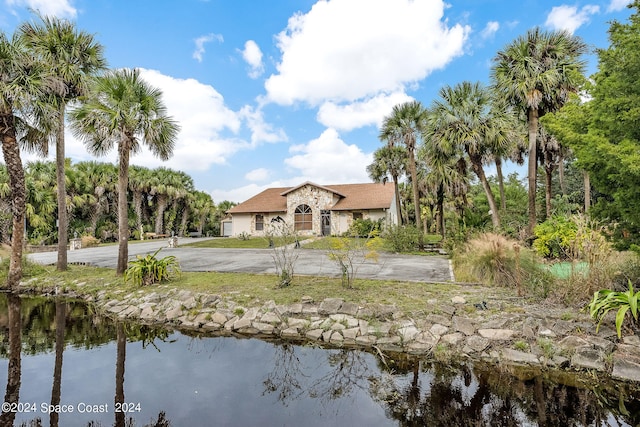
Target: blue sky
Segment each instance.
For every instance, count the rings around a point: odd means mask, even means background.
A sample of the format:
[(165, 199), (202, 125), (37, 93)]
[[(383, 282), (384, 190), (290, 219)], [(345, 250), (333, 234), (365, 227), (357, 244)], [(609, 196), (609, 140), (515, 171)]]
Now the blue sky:
[[(630, 13), (627, 0), (542, 1), (472, 0), (303, 0), (126, 0), (1, 0), (0, 29), (9, 35), (24, 20), (35, 19), (30, 10), (75, 21), (79, 29), (93, 34), (104, 47), (110, 68), (140, 68), (144, 79), (162, 89), (169, 112), (182, 126), (173, 158), (163, 163), (145, 151), (132, 158), (131, 163), (154, 168), (161, 165), (190, 173), (198, 189), (211, 193), (216, 203), (225, 199), (240, 202), (267, 187), (296, 185), (308, 180), (324, 185), (370, 181), (365, 168), (371, 162), (372, 152), (382, 144), (378, 139), (379, 124), (396, 104), (415, 99), (429, 106), (443, 85), (454, 85), (465, 80), (488, 83), (491, 61), (497, 51), (532, 27), (567, 30), (582, 37), (591, 48), (606, 47), (608, 23), (612, 20), (625, 21)], [(92, 159), (77, 140), (67, 134), (67, 156), (76, 161)], [(590, 55), (588, 73), (596, 71), (596, 56)], [(116, 162), (116, 152), (97, 160)]]

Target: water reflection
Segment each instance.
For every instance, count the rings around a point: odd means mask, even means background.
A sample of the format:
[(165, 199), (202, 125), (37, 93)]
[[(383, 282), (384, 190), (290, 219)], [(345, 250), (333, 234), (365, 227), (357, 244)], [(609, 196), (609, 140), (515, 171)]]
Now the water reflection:
[[(2, 407), (2, 413), (0, 416), (0, 426), (5, 427), (12, 426), (14, 422), (16, 414), (10, 409), (17, 408), (20, 403), (21, 367), (21, 351), (22, 347), (21, 330), (21, 299), (16, 295), (11, 293), (7, 295), (7, 304), (6, 317), (8, 333), (8, 361), (6, 390)], [(6, 411), (7, 405), (10, 410)]]
[[(520, 377), (481, 364), (452, 367), (404, 356), (388, 359), (380, 355), (347, 349), (324, 349), (313, 347), (228, 337), (206, 337), (193, 333), (189, 336), (147, 326), (111, 322), (98, 316), (86, 305), (71, 302), (24, 299), (9, 294), (0, 299), (0, 384), (6, 384), (5, 402), (37, 403), (36, 413), (2, 412), (0, 426), (42, 426), (73, 426), (160, 427), (190, 425), (284, 425), (451, 426), (510, 426), (533, 425), (546, 426), (637, 425), (640, 421), (640, 395), (637, 389), (618, 384), (618, 388), (596, 383), (595, 389), (568, 382), (575, 377), (556, 378), (519, 372)], [(73, 406), (75, 413), (42, 412), (43, 407)], [(96, 413), (78, 413), (79, 403), (95, 405)], [(131, 412), (115, 412), (115, 407), (128, 408)], [(101, 404), (108, 410), (100, 412)]]

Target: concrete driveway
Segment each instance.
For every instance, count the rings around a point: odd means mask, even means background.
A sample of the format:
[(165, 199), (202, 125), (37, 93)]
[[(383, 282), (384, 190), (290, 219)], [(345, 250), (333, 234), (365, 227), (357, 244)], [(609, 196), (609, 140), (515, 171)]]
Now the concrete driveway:
[[(183, 271), (247, 272), (252, 273), (275, 273), (272, 249), (240, 249), (194, 248), (181, 245), (208, 238), (180, 238), (178, 248), (169, 248), (166, 240), (155, 240), (129, 244), (130, 261), (137, 255), (144, 255), (155, 252), (159, 248), (163, 248), (158, 256), (176, 255)], [(367, 278), (425, 282), (453, 282), (453, 277), (449, 260), (442, 256), (422, 256), (381, 253), (378, 262), (366, 261), (358, 265), (357, 278)], [(327, 251), (303, 248), (296, 250), (298, 257), (295, 266), (295, 274), (339, 277), (340, 273), (338, 266), (328, 258)], [(68, 251), (68, 263), (85, 263), (96, 266), (112, 268), (116, 268), (118, 247), (116, 245)], [(46, 265), (56, 264), (57, 252), (28, 254), (28, 258), (35, 262)]]

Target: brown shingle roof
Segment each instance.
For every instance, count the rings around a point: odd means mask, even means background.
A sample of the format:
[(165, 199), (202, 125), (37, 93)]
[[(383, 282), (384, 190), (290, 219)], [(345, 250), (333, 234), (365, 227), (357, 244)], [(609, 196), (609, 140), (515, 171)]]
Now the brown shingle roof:
[(229, 210), (230, 214), (239, 213), (282, 212), (286, 212), (286, 194), (304, 185), (314, 185), (321, 188), (332, 191), (342, 198), (332, 207), (332, 210), (354, 210), (385, 209), (391, 206), (394, 195), (394, 190), (393, 185), (376, 183), (356, 184), (325, 185), (321, 186), (311, 183), (305, 183), (299, 186), (282, 188), (270, 188), (262, 192)]
[(353, 184), (331, 185), (326, 187), (332, 188), (346, 197), (340, 199), (333, 207), (332, 210), (349, 210), (372, 209), (383, 209), (390, 208), (394, 195), (394, 186), (390, 184), (366, 183), (368, 184)]

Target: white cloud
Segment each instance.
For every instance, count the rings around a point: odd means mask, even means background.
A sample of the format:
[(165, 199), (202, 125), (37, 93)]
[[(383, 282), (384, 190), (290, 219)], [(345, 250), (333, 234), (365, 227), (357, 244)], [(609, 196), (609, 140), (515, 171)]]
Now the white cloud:
[(298, 171), (301, 176), (296, 179), (300, 182), (311, 181), (320, 184), (338, 184), (343, 183), (366, 182), (370, 181), (366, 171), (366, 166), (372, 162), (372, 154), (363, 153), (360, 148), (355, 145), (347, 145), (340, 137), (336, 130), (328, 128), (319, 137), (303, 145), (295, 145), (290, 148), (291, 157), (284, 159), (286, 165)]
[(255, 146), (262, 142), (274, 143), (277, 142), (286, 141), (287, 137), (283, 129), (273, 130), (272, 126), (264, 121), (262, 110), (256, 109), (250, 106), (245, 106), (239, 111), (239, 116), (245, 120), (249, 129), (251, 130), (251, 142), (252, 146)]
[(470, 31), (468, 26), (456, 25), (449, 27), (446, 21), (442, 21), (445, 5), (441, 0), (418, 1), (410, 0), (334, 0), (330, 1), (318, 1), (307, 14), (296, 14), (289, 19), (287, 28), (277, 35), (277, 44), (282, 53), (281, 62), (277, 65), (278, 73), (269, 77), (265, 83), (268, 100), (287, 106), (299, 100), (316, 106), (327, 100), (336, 102), (357, 100), (383, 92), (394, 92), (403, 90), (405, 86), (423, 79), (433, 71), (442, 68), (455, 57), (463, 54), (463, 45)]
[(611, 1), (607, 9), (607, 12), (614, 12), (623, 10), (626, 6), (633, 2), (631, 1), (633, 0), (611, 0)]
[[(212, 164), (222, 164), (226, 162), (227, 158), (239, 150), (249, 148), (249, 143), (233, 136), (222, 136), (223, 131), (235, 134), (240, 130), (241, 120), (238, 114), (225, 106), (224, 99), (213, 87), (199, 82), (194, 79), (179, 79), (164, 75), (157, 71), (141, 69), (141, 76), (150, 84), (161, 89), (163, 93), (163, 99), (167, 107), (169, 115), (173, 116), (180, 124), (181, 129), (173, 156), (168, 164), (164, 164), (175, 169), (188, 170), (205, 170)], [(132, 162), (150, 167), (155, 167), (164, 163), (146, 152), (132, 158)]]
[(247, 63), (250, 67), (249, 76), (253, 79), (258, 78), (264, 71), (264, 67), (262, 61), (263, 54), (256, 42), (252, 40), (248, 40), (245, 44), (244, 50), (242, 52), (242, 57)]
[(249, 181), (259, 182), (260, 181), (265, 181), (271, 175), (271, 171), (265, 168), (260, 168), (252, 170), (245, 174), (245, 179)]
[(198, 62), (202, 62), (205, 51), (204, 44), (212, 41), (216, 40), (221, 43), (224, 41), (222, 35), (212, 33), (196, 38), (194, 41), (196, 47), (192, 55), (192, 57), (198, 61)]
[(238, 203), (240, 203), (248, 199), (269, 188), (288, 187), (294, 186), (305, 181), (297, 181), (293, 182), (285, 181), (274, 181), (267, 184), (260, 185), (253, 183), (244, 186), (229, 190), (213, 189), (210, 193), (215, 203), (218, 203), (222, 201), (227, 200)]
[(491, 37), (499, 30), (500, 26), (499, 22), (493, 21), (489, 21), (484, 28), (481, 33), (481, 37), (484, 39), (487, 39)]
[[(160, 166), (166, 166), (173, 169), (189, 171), (200, 171), (208, 169), (212, 164), (224, 164), (230, 156), (242, 149), (249, 149), (252, 145), (235, 136), (241, 126), (240, 116), (225, 106), (223, 97), (213, 87), (201, 83), (193, 79), (177, 79), (154, 70), (140, 69), (141, 77), (152, 86), (161, 89), (168, 112), (179, 124), (181, 128), (172, 156), (166, 163), (155, 157), (144, 147), (141, 152), (131, 157), (131, 163), (153, 168)], [(82, 143), (69, 135), (66, 135), (66, 155), (76, 161), (91, 159)], [(117, 150), (114, 149), (98, 161), (117, 162)]]
[(75, 18), (77, 15), (77, 9), (71, 5), (69, 0), (6, 0), (7, 6), (24, 6), (39, 11), (42, 15), (49, 16), (54, 16), (60, 18)]
[(414, 99), (403, 92), (396, 92), (391, 94), (380, 94), (360, 102), (356, 102), (344, 105), (341, 105), (331, 101), (327, 101), (320, 106), (317, 116), (318, 121), (322, 124), (328, 127), (343, 131), (347, 131), (368, 125), (375, 124), (379, 127), (384, 119), (385, 116), (389, 114), (395, 105), (413, 100)]
[(600, 9), (599, 6), (593, 5), (586, 5), (579, 10), (576, 6), (561, 5), (559, 6), (553, 7), (547, 18), (545, 25), (557, 30), (565, 30), (572, 34), (581, 26), (586, 23), (588, 23), (591, 15), (599, 13)]
[[(292, 176), (260, 185), (253, 182), (243, 186), (227, 190), (214, 189), (210, 192), (216, 202), (227, 200), (238, 202), (242, 202), (268, 188), (281, 187), (291, 187), (309, 181), (322, 185), (369, 182), (371, 181), (366, 172), (366, 166), (372, 162), (372, 154), (363, 153), (356, 145), (347, 145), (340, 137), (337, 131), (329, 128), (324, 131), (319, 137), (306, 144), (295, 145), (290, 148), (291, 156), (284, 160), (285, 165), (291, 170)], [(246, 174), (244, 179), (257, 181), (270, 171), (266, 169), (260, 168)]]

